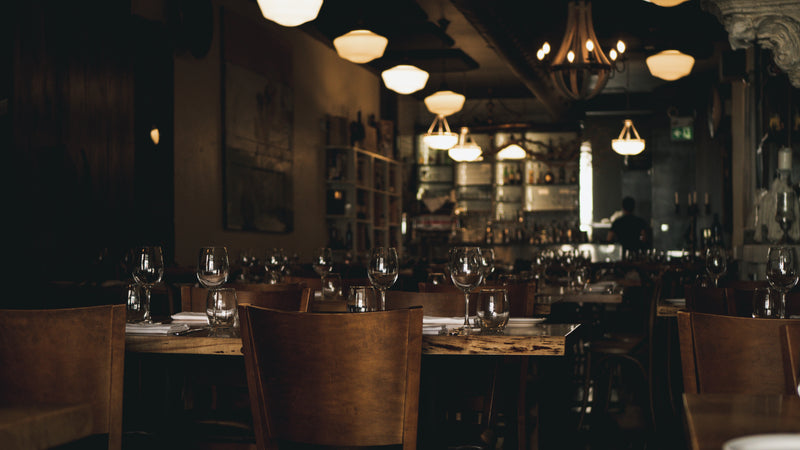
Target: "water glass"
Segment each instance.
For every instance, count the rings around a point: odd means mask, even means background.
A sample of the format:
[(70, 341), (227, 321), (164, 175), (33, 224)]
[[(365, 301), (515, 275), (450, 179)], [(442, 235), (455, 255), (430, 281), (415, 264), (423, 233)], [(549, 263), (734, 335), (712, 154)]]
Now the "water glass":
[(323, 301), (333, 301), (341, 299), (342, 295), (342, 279), (339, 273), (326, 273), (322, 279), (322, 297)]
[(143, 322), (145, 317), (145, 308), (144, 301), (145, 299), (142, 287), (134, 282), (127, 285), (125, 298), (126, 300), (126, 319), (128, 323), (136, 323)]
[(752, 317), (755, 318), (779, 318), (779, 302), (780, 298), (777, 292), (765, 287), (766, 288), (756, 288), (754, 291)]
[(506, 289), (490, 288), (478, 290), (477, 295), (478, 304), (477, 307), (477, 313), (478, 323), (483, 333), (489, 333), (493, 334), (502, 333), (508, 321), (510, 307)]
[(435, 273), (429, 273), (427, 279), (427, 283), (431, 285), (437, 286), (446, 284), (446, 278), (444, 273), (433, 272)]
[(376, 311), (378, 310), (377, 303), (377, 298), (375, 290), (372, 286), (350, 286), (347, 298), (347, 310), (352, 313)]
[(236, 326), (237, 322), (237, 297), (235, 289), (231, 288), (220, 288), (218, 289), (209, 289), (207, 297), (206, 312), (210, 326), (215, 330), (222, 328), (232, 328)]
[(211, 289), (217, 288), (227, 282), (230, 271), (230, 266), (228, 254), (226, 247), (202, 247), (199, 252), (196, 276), (202, 286)]

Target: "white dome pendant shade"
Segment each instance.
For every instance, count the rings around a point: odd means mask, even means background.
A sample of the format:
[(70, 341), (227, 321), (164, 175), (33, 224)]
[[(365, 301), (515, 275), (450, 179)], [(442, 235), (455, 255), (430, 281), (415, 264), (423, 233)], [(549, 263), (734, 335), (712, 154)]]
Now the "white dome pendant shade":
[(459, 162), (469, 162), (476, 161), (482, 156), (482, 149), (473, 140), (468, 140), (467, 135), (469, 131), (467, 127), (461, 127), (457, 145), (454, 146), (448, 150), (448, 156), (452, 159)]
[(693, 57), (676, 50), (666, 50), (646, 58), (646, 64), (651, 74), (656, 77), (669, 81), (673, 81), (688, 75), (691, 71), (695, 61)]
[(457, 144), (459, 137), (456, 133), (451, 132), (449, 125), (446, 120), (445, 116), (437, 115), (427, 132), (423, 136), (423, 140), (426, 145), (432, 149), (441, 150), (448, 150)]
[(495, 155), (498, 160), (519, 160), (527, 158), (527, 151), (519, 145), (514, 143), (507, 146), (502, 149)]
[(687, 1), (688, 0), (646, 0), (649, 1), (649, 2), (662, 7), (671, 7), (676, 6)]
[(323, 0), (257, 0), (260, 10), (265, 18), (287, 27), (294, 27), (315, 19), (321, 8)]
[(388, 39), (368, 30), (360, 29), (351, 31), (334, 39), (333, 44), (339, 56), (342, 58), (358, 64), (366, 63), (382, 56), (388, 43)]
[(433, 114), (445, 116), (451, 115), (461, 110), (465, 102), (465, 96), (452, 91), (446, 90), (448, 91), (438, 91), (428, 96), (423, 100), (428, 110)]
[(411, 65), (397, 65), (382, 72), (381, 76), (387, 88), (401, 94), (410, 94), (424, 88), (429, 77), (428, 72)]
[[(621, 155), (628, 156), (636, 155), (642, 152), (645, 147), (645, 140), (641, 139), (631, 120), (627, 118), (624, 122), (624, 126), (618, 139), (612, 139), (612, 149), (617, 153)], [(636, 138), (631, 138), (631, 131), (635, 137)]]

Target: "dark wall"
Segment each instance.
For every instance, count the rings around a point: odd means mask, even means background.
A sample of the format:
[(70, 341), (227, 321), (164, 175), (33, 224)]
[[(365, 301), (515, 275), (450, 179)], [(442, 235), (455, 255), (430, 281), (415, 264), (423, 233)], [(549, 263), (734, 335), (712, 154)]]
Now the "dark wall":
[[(12, 239), (27, 273), (38, 279), (69, 279), (106, 278), (116, 275), (117, 264), (128, 248), (143, 241), (171, 245), (170, 223), (163, 223), (164, 209), (171, 208), (162, 198), (172, 198), (170, 131), (166, 129), (167, 144), (158, 147), (158, 157), (153, 146), (136, 134), (143, 126), (135, 112), (153, 90), (168, 98), (166, 114), (171, 118), (171, 70), (165, 74), (168, 84), (166, 90), (151, 88), (161, 82), (145, 74), (164, 69), (165, 63), (152, 50), (165, 51), (163, 42), (153, 46), (152, 36), (131, 19), (129, 2), (96, 0), (80, 2), (36, 1), (14, 3), (10, 85), (11, 149), (13, 190), (10, 220), (14, 232)], [(153, 111), (165, 106), (154, 104), (142, 111)]]

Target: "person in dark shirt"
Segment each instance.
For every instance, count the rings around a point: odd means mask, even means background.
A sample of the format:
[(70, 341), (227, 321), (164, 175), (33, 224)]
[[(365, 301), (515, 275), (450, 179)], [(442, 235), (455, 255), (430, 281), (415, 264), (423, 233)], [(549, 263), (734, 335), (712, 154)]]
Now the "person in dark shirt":
[(631, 197), (625, 197), (622, 202), (622, 207), (623, 215), (613, 222), (607, 238), (609, 242), (619, 242), (622, 246), (624, 250), (642, 250), (650, 247), (650, 237), (649, 226), (645, 220), (633, 214), (635, 207), (635, 200)]

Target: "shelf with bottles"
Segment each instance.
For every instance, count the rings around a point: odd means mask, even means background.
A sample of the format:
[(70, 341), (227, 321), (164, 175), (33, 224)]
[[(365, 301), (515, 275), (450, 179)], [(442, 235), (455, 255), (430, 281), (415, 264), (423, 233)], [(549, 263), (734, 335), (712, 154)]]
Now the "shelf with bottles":
[(579, 176), (579, 168), (578, 161), (561, 161), (529, 159), (525, 161), (525, 184), (530, 185), (574, 185), (578, 184)]

